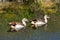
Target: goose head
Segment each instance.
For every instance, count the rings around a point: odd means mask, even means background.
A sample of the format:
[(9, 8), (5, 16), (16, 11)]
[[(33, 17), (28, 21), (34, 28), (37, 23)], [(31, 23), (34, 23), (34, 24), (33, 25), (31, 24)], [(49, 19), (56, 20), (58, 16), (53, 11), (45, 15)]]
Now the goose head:
[(46, 20), (51, 17), (47, 16), (49, 15), (45, 15), (44, 17), (45, 23), (49, 22)]
[(28, 19), (27, 18), (23, 18), (22, 21), (27, 22), (28, 22)]
[(46, 19), (50, 18), (47, 14), (46, 16), (45, 14), (44, 19), (46, 18)]
[(22, 24), (25, 26), (26, 26), (26, 22), (28, 22), (28, 19), (27, 18), (23, 18), (22, 20)]

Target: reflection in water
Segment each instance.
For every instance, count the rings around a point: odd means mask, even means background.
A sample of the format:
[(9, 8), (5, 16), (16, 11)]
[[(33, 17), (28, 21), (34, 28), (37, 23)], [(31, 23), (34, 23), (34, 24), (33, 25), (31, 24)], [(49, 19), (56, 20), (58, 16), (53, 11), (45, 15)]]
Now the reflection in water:
[(39, 29), (35, 30), (31, 30), (31, 28), (29, 31), (25, 32), (24, 31), (18, 32), (14, 32), (4, 33), (0, 34), (0, 40), (58, 40), (56, 39), (60, 40), (60, 33), (56, 32), (55, 33), (53, 32), (46, 32)]
[(45, 24), (44, 29), (46, 32), (48, 30), (48, 26), (49, 25)]

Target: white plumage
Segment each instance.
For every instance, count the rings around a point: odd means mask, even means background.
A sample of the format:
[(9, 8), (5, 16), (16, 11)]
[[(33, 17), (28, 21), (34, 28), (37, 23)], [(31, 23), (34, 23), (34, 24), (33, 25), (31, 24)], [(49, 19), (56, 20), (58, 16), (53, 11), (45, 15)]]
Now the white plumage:
[(51, 18), (49, 16), (45, 15), (44, 17), (44, 21), (42, 20), (37, 20), (39, 21), (36, 20), (35, 22), (33, 21), (30, 23), (34, 25), (34, 27), (43, 26), (41, 25), (47, 24), (48, 20), (47, 22), (47, 18)]
[[(23, 17), (22, 22), (23, 23), (15, 22), (8, 23), (11, 25), (11, 28), (17, 31), (21, 30), (21, 29), (26, 27), (26, 22), (28, 22), (28, 19), (24, 18)], [(15, 25), (12, 24), (14, 23)]]

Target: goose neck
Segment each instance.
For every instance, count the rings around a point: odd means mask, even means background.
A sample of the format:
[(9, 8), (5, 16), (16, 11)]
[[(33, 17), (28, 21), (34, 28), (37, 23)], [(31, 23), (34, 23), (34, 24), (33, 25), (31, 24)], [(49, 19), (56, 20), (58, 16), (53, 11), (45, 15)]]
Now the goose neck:
[(26, 26), (26, 22), (22, 20), (22, 24), (25, 26)]
[(47, 19), (48, 18), (44, 18), (46, 24), (48, 22)]

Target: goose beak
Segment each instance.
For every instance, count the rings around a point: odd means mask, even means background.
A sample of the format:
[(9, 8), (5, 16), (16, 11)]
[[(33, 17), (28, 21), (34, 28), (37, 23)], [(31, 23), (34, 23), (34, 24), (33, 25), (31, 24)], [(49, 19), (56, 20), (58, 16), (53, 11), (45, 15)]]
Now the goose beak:
[(30, 22), (28, 20), (25, 22)]
[(48, 18), (50, 18), (49, 16)]

